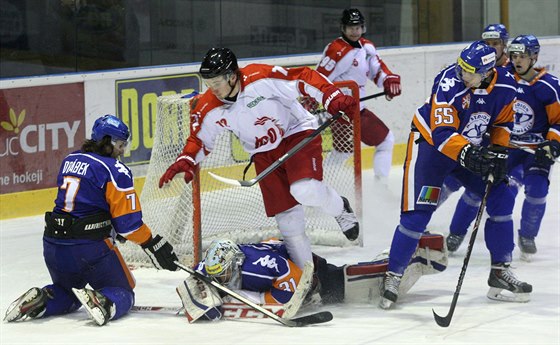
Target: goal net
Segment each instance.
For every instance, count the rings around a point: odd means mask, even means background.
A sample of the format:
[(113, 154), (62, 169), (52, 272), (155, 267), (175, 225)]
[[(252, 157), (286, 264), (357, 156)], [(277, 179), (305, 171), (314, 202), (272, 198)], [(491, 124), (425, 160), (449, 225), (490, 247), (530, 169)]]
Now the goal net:
[[(187, 265), (199, 260), (202, 252), (213, 239), (228, 238), (239, 243), (257, 242), (272, 237), (281, 238), (274, 217), (266, 217), (260, 189), (257, 185), (250, 187), (234, 187), (215, 180), (209, 175), (209, 171), (227, 178), (242, 179), (246, 167), (250, 161), (250, 156), (242, 149), (242, 145), (233, 133), (226, 131), (218, 138), (214, 149), (199, 166), (195, 179), (187, 185), (180, 174), (162, 189), (158, 188), (159, 179), (182, 150), (190, 131), (190, 107), (191, 95), (173, 95), (158, 97), (157, 104), (156, 132), (146, 179), (140, 199), (142, 205), (144, 222), (151, 228), (154, 234), (160, 234), (172, 244), (180, 260)], [(348, 198), (357, 215), (361, 220), (361, 167), (359, 129), (359, 121), (351, 125), (334, 124), (322, 133), (324, 160), (324, 181), (336, 190), (339, 194)], [(344, 246), (362, 242), (361, 233), (359, 241), (351, 242), (344, 236), (334, 218), (324, 214), (318, 209), (306, 207), (306, 232), (313, 244), (336, 246)], [(129, 243), (119, 246), (126, 262), (131, 265), (144, 265), (149, 263), (147, 256), (138, 246)], [(338, 82), (334, 84), (358, 100), (359, 92), (355, 82)], [(320, 125), (329, 114), (322, 109), (316, 109), (314, 113)], [(244, 176), (247, 181), (255, 176), (255, 170), (252, 164)]]

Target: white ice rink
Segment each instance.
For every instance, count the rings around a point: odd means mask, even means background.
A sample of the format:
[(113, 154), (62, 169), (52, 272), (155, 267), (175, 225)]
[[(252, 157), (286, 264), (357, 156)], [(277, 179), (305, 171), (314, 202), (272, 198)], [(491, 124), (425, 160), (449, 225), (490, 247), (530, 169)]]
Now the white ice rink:
[[(447, 328), (441, 328), (433, 321), (432, 308), (442, 316), (447, 314), (455, 288), (467, 245), (463, 245), (456, 255), (450, 258), (448, 269), (442, 273), (421, 278), (406, 296), (401, 297), (395, 310), (383, 311), (375, 305), (339, 305), (322, 307), (334, 314), (334, 320), (325, 324), (295, 329), (285, 327), (271, 320), (249, 321), (223, 321), (208, 323), (188, 324), (186, 318), (168, 313), (142, 312), (132, 313), (103, 327), (94, 324), (83, 309), (66, 316), (12, 323), (0, 322), (0, 344), (179, 344), (188, 345), (213, 344), (445, 344), (560, 344), (560, 174), (557, 168), (553, 175), (547, 209), (537, 241), (538, 253), (530, 263), (520, 261), (517, 247), (514, 253), (514, 272), (522, 279), (534, 285), (531, 301), (525, 304), (498, 302), (487, 299), (487, 278), (489, 271), (489, 255), (485, 247), (482, 228), (478, 236), (451, 325)], [(5, 310), (12, 301), (32, 286), (43, 286), (51, 281), (42, 259), (42, 216), (0, 221), (1, 259), (0, 312), (3, 318)], [(401, 168), (396, 166), (392, 172), (389, 192), (373, 187), (372, 171), (366, 171), (364, 176), (365, 246), (361, 248), (313, 248), (335, 265), (370, 260), (390, 245), (393, 231), (398, 222)], [(162, 272), (146, 269), (134, 270), (137, 282), (136, 305), (181, 306), (174, 287), (186, 276), (181, 272)], [(434, 214), (429, 230), (445, 233), (459, 193), (457, 193)], [(514, 214), (517, 228), (519, 222), (522, 193), (520, 193)]]

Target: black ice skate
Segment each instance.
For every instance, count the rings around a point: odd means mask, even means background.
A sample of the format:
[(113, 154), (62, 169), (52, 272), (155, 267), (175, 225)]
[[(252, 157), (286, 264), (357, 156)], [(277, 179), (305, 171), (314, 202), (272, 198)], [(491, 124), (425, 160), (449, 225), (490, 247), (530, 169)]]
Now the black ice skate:
[(521, 259), (528, 262), (532, 260), (531, 259), (532, 255), (536, 254), (537, 250), (534, 238), (524, 237), (520, 235), (519, 236), (518, 241), (518, 245), (520, 249), (521, 253)]
[[(488, 284), (490, 288), (487, 294), (488, 298), (495, 300), (513, 302), (528, 302), (530, 299), (530, 294), (532, 291), (532, 286), (525, 282), (519, 281), (510, 269), (510, 263), (500, 263), (498, 264), (492, 265), (490, 274), (488, 280)], [(512, 292), (506, 295), (502, 294), (503, 289)]]
[(343, 203), (343, 210), (341, 214), (335, 218), (343, 233), (351, 242), (357, 239), (359, 235), (359, 224), (357, 219), (346, 197), (342, 197)]
[(447, 248), (449, 252), (455, 252), (459, 248), (463, 241), (465, 237), (465, 235), (460, 235), (452, 234), (450, 233), (446, 239)]
[(114, 316), (115, 312), (115, 307), (113, 303), (101, 293), (97, 291), (85, 288), (81, 289), (72, 288), (72, 290), (75, 295), (84, 307), (88, 313), (91, 318), (100, 326), (104, 325)]
[(35, 287), (30, 289), (11, 304), (8, 308), (5, 314), (4, 321), (10, 322), (29, 317), (30, 318), (38, 318), (42, 316), (46, 310), (47, 294), (45, 290)]
[(398, 298), (399, 288), (401, 281), (402, 275), (387, 271), (382, 283), (381, 290), (381, 299), (378, 305), (383, 309), (388, 309), (396, 302)]

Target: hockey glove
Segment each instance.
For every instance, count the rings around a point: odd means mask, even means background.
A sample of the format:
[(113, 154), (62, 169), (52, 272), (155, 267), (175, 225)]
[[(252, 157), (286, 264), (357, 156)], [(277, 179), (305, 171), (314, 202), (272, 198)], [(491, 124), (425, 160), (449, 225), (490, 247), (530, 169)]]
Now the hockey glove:
[(153, 264), (157, 269), (164, 269), (172, 271), (176, 271), (178, 268), (175, 263), (178, 259), (175, 253), (171, 244), (170, 244), (159, 235), (157, 235), (146, 243), (141, 246), (145, 252), (149, 257)]
[(537, 149), (535, 151), (535, 163), (540, 166), (548, 167), (554, 164), (556, 158), (560, 156), (560, 143), (555, 140), (551, 140), (542, 143), (538, 145)]
[(390, 74), (388, 75), (387, 75), (383, 82), (384, 91), (386, 95), (386, 99), (389, 100), (401, 94), (401, 87), (400, 76), (395, 74)]
[(215, 288), (201, 280), (197, 279), (192, 276), (188, 276), (176, 289), (184, 307), (186, 316), (190, 324), (194, 322), (202, 317), (202, 319), (217, 320), (222, 317), (221, 306), (223, 302)]
[(187, 155), (180, 155), (172, 165), (165, 172), (160, 179), (159, 184), (159, 188), (162, 188), (164, 184), (169, 182), (173, 179), (176, 174), (183, 172), (184, 174), (184, 179), (187, 184), (193, 180), (195, 171), (195, 162), (193, 158)]
[(323, 104), (325, 109), (332, 115), (338, 114), (341, 111), (345, 113), (348, 118), (340, 117), (338, 121), (344, 124), (350, 124), (354, 117), (358, 107), (356, 100), (353, 97), (343, 94), (341, 90), (333, 86), (328, 90), (324, 93), (323, 100)]
[(493, 167), (493, 155), (491, 155), (486, 147), (478, 146), (471, 144), (466, 144), (461, 150), (459, 154), (458, 159), (459, 164), (474, 173), (481, 176), (485, 177), (492, 171)]
[(492, 164), (493, 166), (491, 172), (493, 176), (493, 184), (497, 184), (503, 181), (508, 181), (507, 172), (507, 166), (508, 152), (506, 148), (501, 146), (493, 146), (489, 149), (489, 153), (492, 158)]

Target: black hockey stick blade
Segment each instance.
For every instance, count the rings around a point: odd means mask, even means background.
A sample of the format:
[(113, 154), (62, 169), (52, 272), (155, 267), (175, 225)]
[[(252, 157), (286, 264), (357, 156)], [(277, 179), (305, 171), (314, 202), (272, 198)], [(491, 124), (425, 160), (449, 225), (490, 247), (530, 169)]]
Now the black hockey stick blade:
[(309, 325), (316, 324), (325, 323), (331, 321), (333, 318), (332, 312), (325, 311), (324, 312), (320, 312), (289, 320), (291, 322), (292, 322), (296, 323), (295, 327), (301, 327)]
[(340, 118), (347, 115), (343, 112), (339, 112), (328, 119), (310, 134), (302, 140), (277, 160), (274, 162), (253, 179), (246, 181), (227, 178), (218, 175), (211, 172), (208, 172), (213, 178), (224, 183), (229, 184), (234, 186), (249, 187), (253, 186), (279, 167), (288, 159), (294, 155), (321, 133), (334, 122)]
[(368, 96), (358, 99), (360, 100), (360, 102), (375, 98), (382, 96), (386, 94), (385, 92), (379, 92), (381, 93), (378, 93)]

